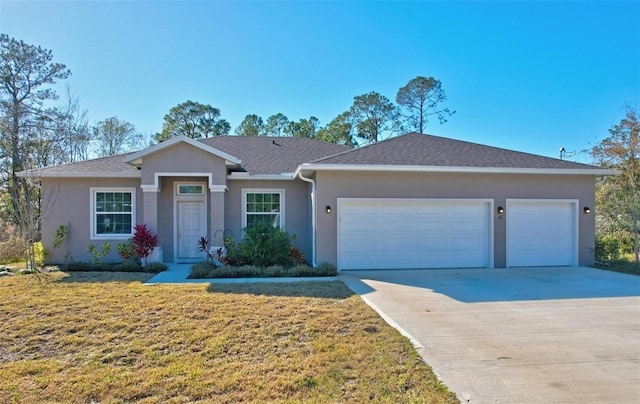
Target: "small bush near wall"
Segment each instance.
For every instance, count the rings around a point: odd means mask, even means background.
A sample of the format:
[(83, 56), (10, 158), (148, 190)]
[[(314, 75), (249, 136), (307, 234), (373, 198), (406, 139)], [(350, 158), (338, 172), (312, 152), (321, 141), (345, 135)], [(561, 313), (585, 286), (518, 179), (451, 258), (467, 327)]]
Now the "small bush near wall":
[[(228, 278), (304, 277), (331, 276), (337, 275), (337, 270), (335, 266), (325, 263), (316, 268), (307, 265), (304, 254), (298, 249), (290, 244), (292, 237), (284, 231), (266, 224), (260, 223), (244, 229), (244, 239), (238, 243), (230, 236), (224, 236), (224, 248), (225, 254), (217, 256), (222, 266), (218, 267), (212, 259), (192, 265), (189, 279)], [(200, 250), (205, 252), (208, 248), (208, 242), (204, 237), (200, 243)]]
[(302, 264), (291, 267), (286, 267), (275, 265), (263, 268), (249, 265), (237, 266), (231, 266), (225, 265), (218, 267), (210, 262), (200, 262), (192, 266), (188, 279), (231, 278), (268, 278), (272, 277), (276, 278), (283, 277), (316, 277), (337, 276), (337, 268), (330, 264), (324, 263), (315, 269), (305, 264)]
[(253, 265), (261, 267), (267, 267), (275, 265), (287, 265), (290, 261), (289, 253), (290, 241), (290, 236), (284, 231), (267, 224), (260, 223), (244, 229), (245, 237), (240, 246), (241, 254)]
[(620, 256), (620, 245), (618, 239), (614, 237), (610, 236), (600, 236), (596, 238), (595, 260), (599, 262), (609, 262), (616, 261)]
[(48, 257), (48, 251), (44, 248), (43, 243), (41, 241), (33, 243), (34, 259), (36, 265), (40, 267), (44, 267), (46, 265)]

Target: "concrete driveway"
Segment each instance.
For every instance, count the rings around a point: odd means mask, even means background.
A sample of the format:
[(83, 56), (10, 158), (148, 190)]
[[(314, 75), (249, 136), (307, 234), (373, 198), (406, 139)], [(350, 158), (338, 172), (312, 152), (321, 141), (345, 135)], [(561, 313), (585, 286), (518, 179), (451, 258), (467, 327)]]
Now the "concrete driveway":
[(394, 271), (358, 271), (342, 273), (341, 278), (389, 321), (413, 338), (419, 352), (445, 384), (455, 392), (463, 403), (631, 403), (640, 401), (640, 277), (586, 268), (529, 268), (525, 269), (465, 269)]

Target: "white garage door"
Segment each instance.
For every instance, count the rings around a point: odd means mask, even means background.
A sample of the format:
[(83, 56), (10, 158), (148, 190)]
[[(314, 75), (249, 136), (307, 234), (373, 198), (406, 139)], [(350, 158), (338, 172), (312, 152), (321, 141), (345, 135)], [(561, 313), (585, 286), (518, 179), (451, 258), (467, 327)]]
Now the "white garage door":
[(577, 266), (577, 246), (576, 201), (562, 201), (508, 200), (506, 216), (507, 224), (507, 267), (542, 266)]
[(422, 268), (491, 267), (491, 230), (489, 218), (491, 206), (489, 201), (404, 199), (338, 199), (338, 265), (340, 269), (399, 269)]

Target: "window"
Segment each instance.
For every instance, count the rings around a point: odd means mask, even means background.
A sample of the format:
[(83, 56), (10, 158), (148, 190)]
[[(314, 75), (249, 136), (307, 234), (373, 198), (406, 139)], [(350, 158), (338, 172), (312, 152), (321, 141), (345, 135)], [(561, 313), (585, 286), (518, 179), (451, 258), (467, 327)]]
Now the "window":
[(125, 239), (130, 238), (133, 234), (133, 227), (135, 224), (135, 188), (91, 188), (91, 239)]
[(247, 227), (253, 225), (261, 223), (265, 223), (277, 228), (284, 228), (284, 190), (243, 190), (243, 227)]
[(178, 184), (177, 193), (179, 195), (204, 195), (204, 190), (203, 192), (204, 187), (202, 185), (190, 184)]

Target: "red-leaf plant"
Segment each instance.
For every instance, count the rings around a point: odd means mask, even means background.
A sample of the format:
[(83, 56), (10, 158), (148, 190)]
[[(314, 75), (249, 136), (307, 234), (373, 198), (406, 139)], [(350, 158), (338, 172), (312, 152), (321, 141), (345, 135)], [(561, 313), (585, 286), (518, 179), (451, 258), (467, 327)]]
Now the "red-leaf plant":
[(158, 246), (159, 243), (158, 236), (153, 234), (146, 226), (146, 224), (139, 225), (134, 225), (134, 235), (132, 239), (132, 242), (137, 255), (143, 259), (146, 259), (150, 255), (154, 248)]

